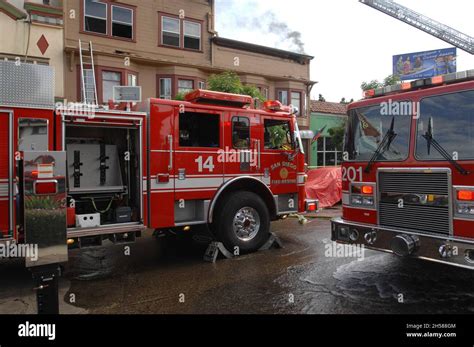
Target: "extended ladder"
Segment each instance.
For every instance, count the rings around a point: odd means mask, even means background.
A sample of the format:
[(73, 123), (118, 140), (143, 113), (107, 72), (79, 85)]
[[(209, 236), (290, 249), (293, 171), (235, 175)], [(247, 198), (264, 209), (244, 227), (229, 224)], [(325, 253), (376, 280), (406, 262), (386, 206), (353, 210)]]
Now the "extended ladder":
[[(94, 60), (93, 53), (92, 42), (89, 42), (87, 49), (83, 49), (83, 43), (79, 39), (79, 52), (81, 68), (81, 75), (82, 97), (82, 102), (91, 105), (98, 105), (97, 89), (96, 82)], [(89, 53), (88, 61), (86, 61), (83, 52), (87, 50)], [(86, 68), (86, 65), (91, 66)]]
[(454, 46), (459, 48), (471, 54), (474, 54), (474, 38), (439, 22), (399, 4), (391, 0), (359, 0), (359, 2), (378, 10), (416, 28), (425, 32)]

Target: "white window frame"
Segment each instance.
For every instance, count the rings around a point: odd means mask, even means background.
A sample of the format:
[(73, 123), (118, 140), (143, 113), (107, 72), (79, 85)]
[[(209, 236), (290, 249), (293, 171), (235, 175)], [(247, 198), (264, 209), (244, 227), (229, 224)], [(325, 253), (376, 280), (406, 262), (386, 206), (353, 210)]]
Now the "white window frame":
[[(111, 32), (111, 36), (125, 39), (129, 39), (133, 40), (135, 35), (134, 28), (134, 10), (129, 8), (115, 5), (111, 5), (111, 25), (112, 23)], [(131, 26), (132, 33), (132, 37), (130, 38), (123, 37), (121, 36), (117, 36), (113, 35), (113, 24), (115, 23)], [(129, 23), (124, 22), (116, 20), (114, 20), (113, 15), (114, 8), (117, 8), (131, 12), (131, 24)]]
[[(183, 46), (182, 48), (191, 50), (200, 51), (202, 50), (202, 24), (199, 22), (188, 20), (183, 20)], [(199, 36), (191, 35), (187, 35), (185, 29), (186, 22), (194, 24), (199, 25)], [(189, 48), (185, 47), (185, 39), (186, 37), (195, 38), (199, 39), (199, 49)]]
[(198, 89), (202, 89), (202, 90), (206, 89), (206, 82), (204, 81), (198, 81)]
[[(327, 136), (323, 136), (317, 140), (318, 142), (322, 140), (323, 142), (323, 149), (324, 150), (320, 151), (317, 143), (316, 146), (317, 160), (318, 161), (320, 155), (322, 156), (323, 160), (323, 166), (319, 166), (317, 162), (316, 162), (316, 166), (319, 167), (336, 167), (341, 165), (339, 164), (338, 166), (338, 154), (343, 153), (343, 150), (339, 151), (336, 146), (335, 150), (326, 150), (326, 139), (331, 137)], [(331, 165), (331, 166), (326, 163), (326, 154), (335, 154), (335, 165)]]
[[(164, 77), (159, 79), (159, 98), (161, 99), (170, 100), (172, 99), (173, 89), (173, 83), (172, 78), (166, 77)], [(169, 97), (163, 93), (163, 89), (161, 84), (163, 80), (168, 80), (170, 85), (170, 93)]]
[[(106, 10), (105, 19), (101, 17), (94, 16), (88, 15), (86, 13), (86, 0), (83, 0), (84, 11), (83, 16), (83, 27), (85, 32), (92, 33), (100, 35), (109, 35), (108, 31), (108, 5), (109, 4), (98, 1), (96, 3), (100, 4), (105, 6)], [(107, 21), (106, 22), (106, 34), (93, 31), (87, 30), (86, 25), (86, 17), (98, 19)]]
[[(105, 69), (101, 71), (101, 77), (100, 75), (101, 80), (102, 94), (102, 101), (104, 104), (108, 103), (109, 100), (105, 100), (104, 95), (105, 90), (104, 85), (104, 81), (114, 82), (118, 82), (120, 87), (122, 85), (122, 81), (123, 75), (122, 73), (118, 71), (108, 70)], [(112, 73), (118, 75), (120, 75), (120, 79), (118, 81), (106, 79), (104, 79), (104, 73)], [(112, 93), (113, 95), (113, 91), (112, 89)]]
[[(138, 75), (135, 73), (127, 73), (127, 85), (130, 86), (138, 86)], [(130, 82), (132, 81), (130, 80), (131, 78), (133, 83), (133, 77), (135, 80), (135, 85), (132, 85)]]
[[(181, 20), (178, 18), (162, 15), (161, 18), (161, 44), (168, 47), (182, 48), (181, 45)], [(163, 35), (165, 32), (168, 33), (176, 34), (176, 32), (173, 32), (168, 30), (164, 30), (164, 21), (165, 17), (167, 19), (175, 20), (173, 21), (178, 21), (178, 29), (179, 41), (179, 45), (177, 46), (166, 44), (164, 42), (164, 37)]]
[[(287, 90), (278, 90), (278, 97), (277, 95), (278, 101), (279, 101), (285, 106), (289, 106), (286, 104), (288, 104), (290, 100), (289, 98), (290, 94), (289, 96), (289, 91)], [(283, 93), (286, 93), (286, 103), (282, 101), (283, 97), (281, 98), (280, 99), (280, 95), (283, 95)]]
[[(291, 91), (289, 96), (289, 100), (290, 104), (294, 106), (294, 107), (298, 107), (299, 114), (301, 117), (303, 110), (303, 93), (300, 91)], [(299, 94), (299, 105), (293, 105), (293, 94)]]

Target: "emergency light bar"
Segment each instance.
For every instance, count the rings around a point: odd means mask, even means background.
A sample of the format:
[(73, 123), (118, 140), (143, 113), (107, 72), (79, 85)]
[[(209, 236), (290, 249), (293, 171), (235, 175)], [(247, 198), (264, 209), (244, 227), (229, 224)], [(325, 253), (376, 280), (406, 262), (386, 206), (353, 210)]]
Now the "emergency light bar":
[(263, 105), (264, 109), (274, 111), (281, 111), (283, 107), (282, 103), (278, 101), (274, 100), (265, 101)]
[(263, 108), (268, 111), (279, 112), (292, 113), (292, 107), (288, 106), (284, 106), (280, 101), (276, 100), (269, 100), (265, 102), (264, 101)]
[(226, 93), (204, 90), (195, 90), (185, 95), (185, 100), (189, 102), (200, 103), (215, 105), (234, 107), (238, 107), (241, 108), (252, 105), (254, 101), (251, 96), (241, 95)]
[(367, 99), (376, 97), (380, 97), (386, 95), (398, 92), (413, 91), (419, 89), (428, 87), (432, 87), (444, 84), (449, 84), (472, 80), (474, 80), (474, 70), (469, 70), (467, 71), (459, 72), (436, 76), (431, 78), (423, 79), (416, 80), (411, 82), (405, 82), (398, 84), (381, 88), (368, 90), (364, 92), (364, 97)]

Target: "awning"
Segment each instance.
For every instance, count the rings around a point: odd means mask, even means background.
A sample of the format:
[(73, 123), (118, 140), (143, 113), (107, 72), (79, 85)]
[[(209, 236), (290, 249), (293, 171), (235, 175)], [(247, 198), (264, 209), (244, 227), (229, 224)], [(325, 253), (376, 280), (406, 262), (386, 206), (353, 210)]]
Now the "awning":
[(300, 134), (302, 139), (313, 139), (315, 135), (313, 131), (309, 130), (300, 130)]

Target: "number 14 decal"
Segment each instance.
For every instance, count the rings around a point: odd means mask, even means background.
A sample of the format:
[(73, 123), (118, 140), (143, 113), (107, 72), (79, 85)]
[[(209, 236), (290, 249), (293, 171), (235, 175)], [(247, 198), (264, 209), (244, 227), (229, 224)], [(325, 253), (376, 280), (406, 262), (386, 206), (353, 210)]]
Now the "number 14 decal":
[(195, 161), (198, 165), (198, 172), (201, 173), (205, 171), (203, 170), (208, 170), (209, 172), (213, 172), (215, 167), (213, 157), (211, 156), (204, 160), (203, 156), (199, 156)]

